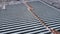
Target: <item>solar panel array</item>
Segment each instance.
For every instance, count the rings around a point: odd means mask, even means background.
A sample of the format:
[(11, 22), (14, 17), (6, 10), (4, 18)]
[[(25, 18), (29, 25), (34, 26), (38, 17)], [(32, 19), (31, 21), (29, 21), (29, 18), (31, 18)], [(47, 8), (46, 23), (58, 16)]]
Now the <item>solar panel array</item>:
[(46, 5), (38, 1), (39, 2), (32, 2), (28, 4), (32, 5), (33, 9), (34, 7), (34, 12), (41, 18), (42, 18), (43, 21), (45, 21), (46, 25), (50, 27), (51, 28), (58, 30), (60, 30), (60, 12), (50, 7), (49, 7)]
[[(0, 34), (51, 34), (51, 32), (44, 27), (38, 20), (38, 19), (35, 18), (27, 9), (27, 7), (24, 4), (12, 5), (11, 6), (6, 6), (7, 8), (6, 10), (2, 10), (0, 11)], [(59, 13), (56, 15), (57, 16), (56, 19), (55, 18), (48, 18), (46, 17), (47, 15), (46, 16), (43, 16), (45, 14), (45, 12), (40, 11), (43, 7), (42, 7), (43, 6), (42, 3), (39, 2), (39, 1), (37, 1), (36, 2), (35, 1), (30, 3), (33, 6), (33, 8), (35, 8), (34, 11), (37, 11), (36, 13), (38, 16), (41, 16), (42, 19), (44, 20), (47, 25), (50, 26), (50, 28), (55, 28), (57, 30), (60, 28), (60, 25), (59, 25), (60, 23), (59, 23), (59, 18), (58, 18)], [(40, 11), (39, 13), (38, 11)], [(40, 7), (40, 6), (42, 6)], [(46, 6), (45, 6), (46, 7)], [(56, 12), (57, 13), (57, 12)], [(41, 14), (41, 15), (40, 14)], [(43, 15), (42, 15), (43, 14)], [(55, 17), (55, 16), (54, 16)], [(48, 25), (49, 24), (49, 25)], [(56, 24), (56, 25), (55, 25)]]

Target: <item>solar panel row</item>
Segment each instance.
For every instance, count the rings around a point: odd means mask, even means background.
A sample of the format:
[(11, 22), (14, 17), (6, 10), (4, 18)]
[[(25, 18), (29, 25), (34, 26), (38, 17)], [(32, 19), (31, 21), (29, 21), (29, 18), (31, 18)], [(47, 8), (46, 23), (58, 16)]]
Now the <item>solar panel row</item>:
[[(3, 34), (51, 34), (51, 32), (42, 25), (32, 14), (28, 11), (26, 6), (23, 4), (17, 4), (19, 5), (15, 5), (7, 6), (8, 9), (4, 10), (1, 10), (0, 13), (0, 33)], [(59, 26), (60, 22), (59, 24), (60, 20), (59, 22), (60, 18), (59, 20), (60, 16), (59, 17), (60, 13), (60, 12), (59, 12), (56, 10), (49, 7), (38, 1), (34, 2), (36, 1), (32, 2), (30, 2), (30, 3), (34, 9), (34, 12), (45, 21), (46, 25), (47, 25), (51, 28), (53, 28), (57, 30), (60, 30), (60, 24)]]

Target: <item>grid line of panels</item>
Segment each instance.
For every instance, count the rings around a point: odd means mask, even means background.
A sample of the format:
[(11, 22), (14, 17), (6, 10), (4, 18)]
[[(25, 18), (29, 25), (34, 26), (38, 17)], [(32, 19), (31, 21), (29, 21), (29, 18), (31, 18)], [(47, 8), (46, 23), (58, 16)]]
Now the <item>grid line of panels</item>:
[(34, 18), (30, 12), (29, 13), (26, 7), (25, 8), (24, 4), (17, 4), (19, 5), (15, 5), (7, 6), (7, 10), (1, 10), (0, 15), (0, 33), (3, 34), (36, 34), (34, 33), (39, 34), (41, 33), (44, 34), (48, 32), (49, 33), (51, 32), (49, 31), (42, 25), (41, 24), (35, 17)]
[(44, 4), (39, 1), (35, 2), (31, 2), (28, 4), (33, 5), (31, 6), (35, 9), (33, 10), (41, 19), (42, 17), (42, 19), (46, 24), (48, 26), (51, 28), (58, 30), (60, 30), (60, 12), (52, 8), (47, 6), (47, 5)]

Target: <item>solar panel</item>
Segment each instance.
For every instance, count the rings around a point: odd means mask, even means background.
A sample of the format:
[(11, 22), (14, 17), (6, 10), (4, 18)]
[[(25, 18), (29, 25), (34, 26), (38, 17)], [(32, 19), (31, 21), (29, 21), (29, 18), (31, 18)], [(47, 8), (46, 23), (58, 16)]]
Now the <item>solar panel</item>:
[[(38, 19), (33, 16), (32, 13), (30, 13), (27, 9), (27, 8), (24, 4), (20, 3), (22, 4), (12, 5), (6, 6), (7, 9), (5, 10), (1, 10), (0, 13), (0, 33), (3, 34), (53, 34), (47, 29), (45, 28), (47, 27), (45, 27), (40, 23)], [(42, 19), (46, 24), (48, 26), (51, 28), (53, 28), (57, 30), (60, 30), (60, 24), (59, 26), (60, 22), (59, 24), (60, 20), (59, 22), (60, 18), (60, 15), (59, 17), (60, 13), (60, 12), (52, 8), (51, 8), (44, 4), (39, 1), (32, 1), (34, 2), (29, 2), (29, 4), (35, 9), (33, 10), (41, 19), (42, 17)]]
[(60, 15), (59, 17), (60, 13), (60, 12), (52, 8), (47, 6), (48, 5), (45, 5), (42, 3), (38, 1), (39, 2), (32, 2), (30, 3), (34, 9), (34, 12), (41, 18), (42, 18), (43, 21), (45, 21), (46, 25), (50, 27), (51, 28), (58, 30), (60, 30), (60, 22), (59, 24), (60, 20)]
[(23, 33), (29, 34), (31, 34), (34, 33), (32, 34), (37, 33), (42, 33), (43, 34), (48, 32), (49, 34), (49, 32), (44, 26), (43, 27), (41, 23), (39, 23), (39, 21), (34, 17), (33, 16), (30, 12), (28, 12), (27, 8), (23, 5), (25, 4), (17, 4), (19, 5), (15, 5), (7, 6), (8, 9), (4, 10), (1, 10), (0, 15), (0, 33), (6, 34), (10, 34), (8, 33), (13, 34), (23, 34), (21, 33), (25, 34)]

